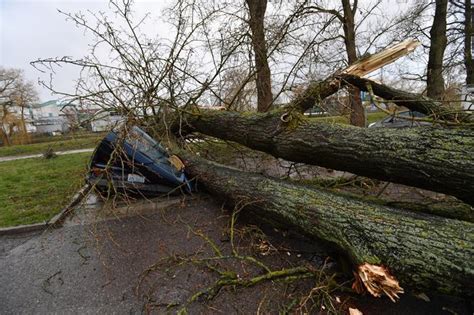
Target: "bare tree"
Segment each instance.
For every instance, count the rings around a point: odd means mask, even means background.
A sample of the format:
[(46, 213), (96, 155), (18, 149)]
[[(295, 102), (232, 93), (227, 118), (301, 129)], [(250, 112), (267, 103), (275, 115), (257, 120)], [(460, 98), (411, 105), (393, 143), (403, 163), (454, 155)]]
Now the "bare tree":
[[(344, 40), (349, 64), (356, 62), (358, 58), (356, 47), (356, 41), (355, 22), (354, 20), (357, 9), (358, 1), (354, 0), (352, 6), (350, 0), (341, 0), (344, 14), (343, 19)], [(356, 126), (365, 127), (366, 122), (365, 115), (365, 110), (361, 101), (359, 88), (350, 88), (350, 107), (351, 111), (350, 118), (350, 123)]]
[(472, 47), (473, 42), (472, 41), (474, 35), (472, 15), (473, 13), (473, 9), (471, 0), (465, 0), (464, 5), (464, 63), (466, 70), (466, 84), (474, 84), (474, 67)]
[(434, 18), (430, 33), (430, 40), (431, 42), (429, 54), (429, 58), (427, 72), (427, 95), (432, 98), (439, 99), (443, 96), (445, 88), (444, 86), (443, 71), (443, 58), (447, 43), (446, 29), (447, 21), (447, 8), (448, 0), (436, 0), (436, 5)]
[(454, 18), (452, 18), (452, 30), (449, 34), (454, 37), (455, 43), (462, 47), (463, 52), (462, 55), (462, 62), (464, 65), (466, 76), (465, 84), (474, 84), (474, 66), (472, 48), (474, 33), (472, 15), (473, 13), (472, 0), (450, 0), (451, 10), (447, 13)]
[(234, 70), (230, 70), (223, 74), (223, 84), (222, 93), (225, 103), (228, 104), (233, 103), (232, 109), (238, 111), (251, 111), (254, 104), (253, 104), (255, 92), (255, 86), (254, 82), (250, 82), (254, 84), (244, 84), (248, 77), (248, 72), (240, 69), (236, 69)]
[[(73, 65), (81, 69), (81, 76), (73, 93), (55, 90), (54, 81), (40, 83), (45, 87), (69, 101), (84, 107), (100, 108), (104, 110), (117, 112), (131, 120), (138, 118), (150, 119), (165, 129), (174, 111), (183, 110), (193, 105), (199, 105), (206, 93), (220, 98), (219, 94), (215, 93), (214, 86), (220, 74), (233, 52), (241, 44), (238, 40), (234, 43), (226, 46), (225, 51), (211, 59), (202, 57), (201, 51), (209, 48), (209, 42), (203, 34), (207, 32), (204, 26), (216, 16), (218, 10), (197, 10), (195, 4), (189, 4), (185, 1), (177, 1), (167, 12), (173, 31), (173, 39), (157, 38), (150, 38), (143, 32), (142, 27), (148, 16), (137, 18), (134, 14), (131, 1), (112, 1), (109, 3), (116, 19), (110, 19), (106, 13), (74, 13), (60, 12), (86, 31), (94, 36), (95, 40), (89, 55), (79, 59), (72, 59), (67, 57), (39, 59), (31, 64), (41, 71), (53, 73), (56, 68), (64, 64)], [(110, 54), (104, 55), (104, 50)]]
[(472, 44), (473, 44), (472, 40), (474, 35), (473, 26), (473, 22), (472, 17), (473, 11), (472, 4), (471, 0), (465, 0), (464, 3), (464, 63), (466, 70), (466, 84), (474, 84), (474, 66), (472, 48)]
[(264, 25), (265, 13), (267, 6), (267, 0), (246, 0), (249, 12), (249, 25), (252, 32), (252, 43), (255, 56), (256, 78), (257, 96), (258, 94), (257, 110), (260, 112), (264, 112), (269, 110), (273, 99), (272, 95), (271, 74), (267, 58), (267, 45), (265, 37), (265, 29)]
[[(310, 10), (317, 15), (326, 14), (334, 16), (334, 24), (340, 27), (332, 30), (333, 34), (328, 48), (330, 52), (333, 65), (336, 59), (332, 56), (345, 54), (348, 58), (343, 62), (346, 64), (351, 64), (355, 62), (362, 56), (369, 54), (369, 50), (375, 47), (380, 48), (391, 44), (395, 36), (394, 29), (402, 24), (404, 20), (399, 17), (394, 17), (390, 18), (382, 11), (381, 6), (382, 1), (376, 1), (364, 7), (360, 7), (358, 1), (340, 0), (340, 7), (328, 8), (317, 2), (308, 6), (308, 10)], [(365, 110), (360, 97), (360, 91), (354, 87), (349, 87), (349, 93), (350, 121), (352, 125), (364, 127), (366, 122), (365, 115)], [(364, 44), (359, 44), (356, 40), (359, 31), (362, 38), (359, 42)], [(341, 27), (343, 31), (343, 36), (339, 31)], [(342, 44), (336, 44), (342, 40)], [(341, 67), (341, 59), (338, 66)], [(382, 18), (373, 18), (378, 16)], [(361, 29), (367, 29), (362, 32)], [(322, 52), (324, 55), (328, 52)]]
[(38, 98), (37, 93), (32, 83), (25, 81), (23, 73), (20, 69), (6, 69), (0, 67), (0, 134), (5, 145), (12, 145), (12, 136), (16, 131), (24, 136), (27, 134), (27, 129), (25, 119), (25, 110)]

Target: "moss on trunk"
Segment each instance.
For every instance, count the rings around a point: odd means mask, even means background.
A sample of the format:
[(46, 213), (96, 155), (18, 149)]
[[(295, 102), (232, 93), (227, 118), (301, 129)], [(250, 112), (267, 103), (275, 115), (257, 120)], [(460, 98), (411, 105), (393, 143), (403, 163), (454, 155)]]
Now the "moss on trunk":
[(426, 189), (454, 196), (472, 205), (474, 204), (474, 129), (454, 129), (427, 127), (396, 129), (381, 128), (377, 129), (367, 129), (308, 120), (298, 116), (285, 123), (281, 119), (282, 112), (275, 111), (262, 114), (240, 114), (235, 112), (215, 111), (208, 111), (187, 117), (188, 126), (191, 130), (226, 140), (234, 141), (250, 148), (268, 153), (276, 157), (292, 161), (322, 166), (382, 180)]
[(232, 204), (248, 202), (247, 210), (252, 211), (258, 216), (275, 220), (306, 235), (326, 242), (333, 249), (345, 253), (350, 262), (355, 265), (367, 263), (387, 266), (403, 287), (410, 287), (418, 290), (431, 291), (462, 296), (474, 297), (474, 224), (456, 220), (420, 214), (370, 203), (310, 188), (305, 186), (272, 179), (257, 174), (242, 172), (189, 155), (185, 157), (188, 171), (194, 175), (198, 175), (199, 181), (213, 195)]

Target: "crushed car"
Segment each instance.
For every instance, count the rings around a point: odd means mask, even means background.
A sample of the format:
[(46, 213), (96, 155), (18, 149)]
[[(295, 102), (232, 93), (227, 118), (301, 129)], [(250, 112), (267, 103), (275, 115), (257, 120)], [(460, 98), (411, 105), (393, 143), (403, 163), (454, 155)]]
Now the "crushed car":
[(101, 141), (95, 150), (91, 159), (87, 179), (88, 183), (103, 193), (113, 192), (128, 192), (148, 196), (186, 192), (190, 193), (195, 190), (194, 184), (186, 174), (184, 164), (178, 156), (169, 154), (162, 145), (137, 126), (126, 131), (110, 131)]
[(412, 127), (429, 126), (433, 124), (429, 121), (419, 120), (426, 118), (426, 115), (417, 111), (412, 111), (406, 110), (408, 111), (402, 111), (397, 113), (393, 115), (388, 116), (379, 121), (369, 124), (367, 128), (408, 128)]

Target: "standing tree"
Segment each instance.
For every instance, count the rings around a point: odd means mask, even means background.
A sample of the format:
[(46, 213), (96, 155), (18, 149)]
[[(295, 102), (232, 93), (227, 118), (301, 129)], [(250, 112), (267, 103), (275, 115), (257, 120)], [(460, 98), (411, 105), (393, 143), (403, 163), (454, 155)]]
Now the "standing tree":
[(472, 41), (474, 34), (472, 15), (473, 14), (472, 1), (470, 0), (450, 0), (450, 4), (452, 5), (454, 13), (454, 21), (456, 33), (463, 41), (463, 47), (464, 51), (463, 58), (463, 62), (465, 67), (466, 75), (466, 84), (474, 84), (474, 65), (472, 51)]
[[(351, 1), (349, 0), (341, 0), (342, 10), (325, 8), (315, 5), (310, 7), (318, 13), (325, 13), (333, 15), (343, 28), (343, 34), (342, 36), (338, 34), (336, 38), (342, 37), (344, 41), (344, 48), (347, 55), (347, 62), (349, 65), (355, 63), (358, 59), (356, 39), (356, 30), (360, 24), (356, 26), (355, 18), (358, 8), (358, 0)], [(365, 111), (360, 96), (360, 90), (355, 87), (349, 87), (350, 97), (350, 123), (356, 126), (365, 127)], [(359, 23), (361, 23), (368, 18), (372, 11), (376, 9), (379, 5), (381, 1), (377, 1), (375, 4), (368, 8), (366, 14), (362, 16)], [(369, 46), (380, 36), (375, 36), (374, 39), (368, 39)]]
[(25, 81), (22, 71), (18, 69), (10, 69), (0, 68), (0, 135), (4, 144), (7, 145), (12, 145), (12, 136), (15, 131), (23, 135), (27, 133), (25, 118), (25, 109), (33, 102), (37, 99), (37, 93), (32, 83)]
[(258, 97), (257, 108), (258, 112), (265, 112), (270, 109), (272, 102), (271, 72), (269, 67), (267, 55), (267, 45), (265, 37), (264, 19), (267, 6), (267, 0), (246, 0), (249, 12), (249, 24), (252, 34), (252, 44), (255, 56), (256, 77), (257, 97)]
[(430, 43), (429, 58), (427, 72), (427, 96), (438, 100), (443, 96), (445, 88), (444, 89), (443, 68), (443, 62), (444, 52), (446, 48), (447, 42), (446, 30), (447, 26), (447, 8), (448, 0), (436, 0), (436, 5), (434, 18), (430, 33)]
[[(343, 19), (344, 41), (348, 58), (348, 63), (351, 64), (357, 61), (356, 41), (355, 39), (356, 35), (355, 30), (355, 18), (358, 2), (357, 0), (354, 1), (352, 7), (351, 6), (350, 0), (342, 0), (343, 14), (344, 14)], [(365, 127), (365, 111), (361, 101), (359, 88), (350, 88), (350, 106), (351, 110), (350, 119), (350, 123), (356, 126)]]
[(472, 36), (474, 35), (472, 22), (472, 15), (473, 11), (472, 4), (471, 0), (464, 0), (464, 30), (465, 34), (464, 39), (464, 63), (466, 70), (466, 84), (474, 84), (474, 63), (472, 59), (473, 58), (472, 51)]

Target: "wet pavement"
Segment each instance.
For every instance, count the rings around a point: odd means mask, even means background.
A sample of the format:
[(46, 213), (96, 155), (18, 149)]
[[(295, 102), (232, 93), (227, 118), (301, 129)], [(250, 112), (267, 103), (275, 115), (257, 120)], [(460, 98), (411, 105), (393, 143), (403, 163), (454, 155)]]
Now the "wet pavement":
[[(144, 302), (137, 298), (134, 291), (140, 273), (163, 256), (162, 241), (172, 238), (178, 243), (186, 233), (186, 227), (166, 223), (162, 220), (163, 212), (172, 203), (160, 201), (160, 210), (146, 217), (141, 212), (129, 217), (110, 217), (94, 222), (88, 217), (81, 214), (70, 219), (64, 228), (37, 233), (0, 237), (0, 244), (0, 313), (5, 314), (24, 313), (28, 314), (73, 313), (87, 314), (110, 313), (142, 313)], [(154, 202), (147, 202), (150, 209), (156, 209)], [(208, 209), (201, 207), (200, 211), (206, 213)], [(186, 208), (182, 214), (186, 215)], [(183, 244), (178, 245), (183, 249)], [(168, 246), (174, 246), (168, 242)]]
[[(171, 303), (184, 302), (195, 290), (212, 279), (208, 274), (196, 270), (193, 266), (177, 271), (180, 276), (174, 275), (163, 281), (163, 275), (155, 275), (151, 283), (160, 279), (160, 287), (152, 289), (146, 285), (146, 298), (135, 290), (141, 275), (149, 266), (170, 255), (187, 255), (198, 252), (212, 254), (202, 239), (191, 232), (199, 230), (219, 242), (222, 232), (228, 225), (228, 216), (223, 214), (220, 206), (206, 200), (192, 199), (192, 204), (175, 200), (161, 201), (159, 207), (154, 206), (152, 202), (148, 202), (149, 207), (143, 207), (144, 202), (139, 202), (141, 207), (125, 207), (131, 210), (142, 209), (131, 216), (107, 217), (91, 220), (89, 215), (79, 214), (69, 220), (63, 228), (39, 233), (0, 237), (0, 293), (0, 313), (5, 314), (23, 313), (28, 314), (73, 313), (84, 314), (115, 313), (119, 314), (140, 313), (144, 312), (152, 301), (155, 309)], [(200, 313), (208, 308), (197, 304)], [(85, 208), (94, 208), (94, 203)], [(252, 302), (249, 307), (254, 308)]]
[[(192, 198), (140, 201), (128, 206), (121, 206), (119, 212), (100, 214), (104, 207), (94, 199), (90, 199), (62, 228), (39, 233), (0, 237), (0, 314), (108, 314), (173, 313), (180, 309), (191, 296), (217, 279), (215, 273), (192, 264), (178, 264), (179, 258), (200, 257), (213, 257), (213, 251), (208, 242), (200, 235), (204, 235), (218, 246), (224, 255), (232, 253), (229, 238), (229, 215), (215, 202), (205, 195)], [(207, 302), (200, 300), (187, 306), (188, 314), (233, 314), (278, 313), (303, 298), (315, 285), (315, 281), (311, 279), (292, 283), (284, 283), (268, 281), (254, 287), (237, 289), (224, 289), (212, 300)], [(266, 239), (263, 232), (252, 223), (247, 222), (237, 227), (236, 248), (241, 252), (257, 249), (253, 254), (274, 269), (303, 265), (321, 268), (327, 254), (313, 241), (296, 237), (284, 231), (264, 231), (269, 235)], [(435, 298), (429, 303), (405, 295), (399, 303), (395, 304), (384, 298), (359, 297), (345, 293), (340, 296), (341, 301), (350, 298), (348, 305), (357, 307), (367, 314), (448, 314), (452, 311), (462, 314), (470, 314), (463, 301), (449, 301)], [(240, 270), (242, 276), (259, 273), (254, 267), (235, 262), (221, 267), (227, 270)], [(309, 313), (317, 313), (318, 309), (312, 309)], [(166, 308), (171, 305), (178, 305), (172, 308)], [(336, 308), (344, 309), (342, 304)]]

